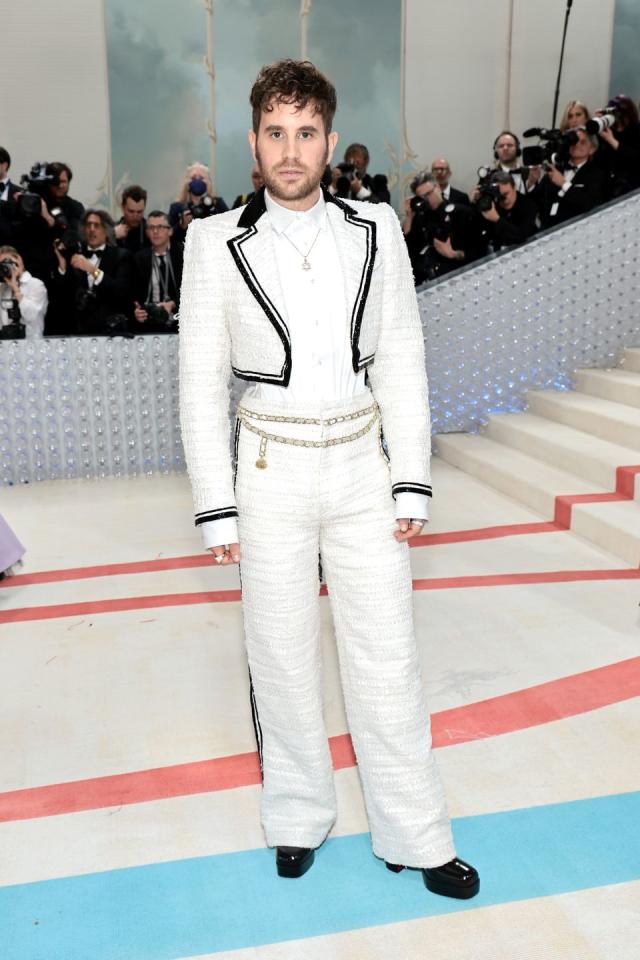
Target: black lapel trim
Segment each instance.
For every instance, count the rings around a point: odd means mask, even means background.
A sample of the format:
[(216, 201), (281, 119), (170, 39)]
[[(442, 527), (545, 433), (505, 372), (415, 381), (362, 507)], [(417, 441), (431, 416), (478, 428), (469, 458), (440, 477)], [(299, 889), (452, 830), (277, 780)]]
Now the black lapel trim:
[(415, 493), (432, 497), (432, 486), (416, 483), (403, 482), (401, 483), (397, 483), (392, 486), (392, 494), (395, 500), (397, 493), (406, 492)]
[(238, 518), (238, 513), (237, 508), (233, 506), (216, 510), (207, 511), (196, 514), (195, 523), (196, 526), (206, 522), (223, 519), (229, 517)]
[(360, 358), (359, 341), (363, 316), (370, 287), (377, 249), (377, 225), (375, 221), (361, 217), (353, 207), (331, 194), (322, 186), (325, 201), (336, 204), (342, 211), (347, 222), (365, 230), (367, 235), (367, 247), (366, 256), (356, 298), (351, 315), (351, 330), (352, 364), (354, 372), (357, 373), (373, 360), (373, 354), (365, 358)]
[[(276, 331), (285, 351), (285, 358), (280, 373), (272, 376), (257, 372), (234, 370), (235, 375), (242, 379), (271, 383), (288, 387), (291, 373), (291, 343), (290, 336), (286, 323), (275, 307), (258, 281), (241, 246), (257, 233), (256, 221), (265, 213), (264, 188), (262, 188), (244, 209), (238, 222), (238, 227), (247, 227), (243, 233), (226, 242), (241, 275), (252, 294)], [(276, 267), (274, 262), (274, 272)]]

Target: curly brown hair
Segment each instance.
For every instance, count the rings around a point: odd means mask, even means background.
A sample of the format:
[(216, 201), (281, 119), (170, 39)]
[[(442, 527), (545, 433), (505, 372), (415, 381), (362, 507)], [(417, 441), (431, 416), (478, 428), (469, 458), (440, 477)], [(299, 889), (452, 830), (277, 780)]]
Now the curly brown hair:
[(274, 103), (293, 104), (300, 111), (310, 104), (314, 106), (314, 113), (318, 113), (322, 116), (326, 133), (330, 132), (337, 105), (335, 86), (309, 61), (298, 61), (290, 59), (283, 59), (262, 68), (252, 88), (249, 99), (252, 107), (253, 130), (257, 134), (262, 114), (273, 110)]

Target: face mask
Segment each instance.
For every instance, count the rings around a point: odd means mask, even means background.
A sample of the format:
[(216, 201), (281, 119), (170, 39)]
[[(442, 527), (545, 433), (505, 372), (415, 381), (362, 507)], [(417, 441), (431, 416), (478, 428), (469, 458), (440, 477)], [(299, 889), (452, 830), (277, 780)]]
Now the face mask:
[(190, 193), (195, 196), (203, 196), (207, 191), (207, 185), (204, 179), (200, 177), (194, 177), (189, 181), (188, 188)]

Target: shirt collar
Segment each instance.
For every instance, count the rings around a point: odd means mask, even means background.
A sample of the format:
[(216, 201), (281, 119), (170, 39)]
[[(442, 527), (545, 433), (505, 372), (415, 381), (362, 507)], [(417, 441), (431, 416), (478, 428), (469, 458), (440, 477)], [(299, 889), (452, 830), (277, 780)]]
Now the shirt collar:
[(265, 202), (268, 215), (273, 229), (279, 234), (286, 232), (292, 225), (309, 227), (319, 230), (324, 226), (326, 219), (326, 205), (321, 191), (318, 200), (310, 209), (303, 211), (292, 210), (283, 206), (275, 201), (265, 188)]
[(88, 247), (88, 251), (89, 255), (90, 256), (104, 251), (106, 247), (106, 243), (96, 248), (92, 248)]

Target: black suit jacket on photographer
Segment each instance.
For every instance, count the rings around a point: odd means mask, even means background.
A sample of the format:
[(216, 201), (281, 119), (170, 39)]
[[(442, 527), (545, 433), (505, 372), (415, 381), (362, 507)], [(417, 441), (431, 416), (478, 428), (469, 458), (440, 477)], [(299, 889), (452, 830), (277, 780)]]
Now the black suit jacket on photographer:
[[(150, 242), (146, 233), (146, 220), (144, 217), (137, 227), (129, 230), (125, 237), (116, 239), (117, 246), (128, 251), (133, 255), (146, 248), (150, 247)], [(120, 224), (124, 223), (124, 217), (119, 220)]]
[[(138, 303), (153, 302), (151, 294), (152, 266), (154, 254), (152, 248), (147, 248), (138, 252), (134, 257), (134, 298)], [(172, 300), (179, 306), (180, 290), (182, 277), (183, 257), (183, 250), (181, 244), (172, 243), (168, 254), (171, 260), (171, 269), (168, 273), (168, 289), (165, 293), (165, 299)]]
[(633, 124), (621, 130), (613, 130), (619, 145), (616, 150), (600, 138), (599, 146), (594, 158), (595, 163), (603, 169), (607, 178), (606, 185), (607, 194), (606, 199), (621, 195), (640, 186), (640, 124)]
[(55, 216), (54, 212), (59, 210), (63, 220), (57, 216), (55, 226), (51, 228), (39, 213), (26, 217), (20, 216), (16, 222), (14, 233), (15, 244), (22, 253), (26, 269), (33, 275), (41, 279), (48, 285), (52, 274), (58, 265), (53, 250), (54, 239), (62, 237), (68, 230), (79, 236), (84, 207), (80, 202), (68, 196), (59, 200), (48, 195), (45, 200), (49, 213)]
[(535, 203), (527, 196), (516, 194), (516, 200), (514, 205), (509, 211), (500, 206), (496, 207), (500, 218), (498, 222), (484, 221), (494, 250), (524, 243), (535, 234), (536, 230), (537, 209)]
[(545, 229), (567, 221), (576, 216), (586, 213), (605, 201), (605, 176), (602, 169), (590, 158), (575, 172), (571, 185), (564, 196), (560, 196), (561, 188), (557, 187), (546, 175), (531, 194), (538, 207), (542, 228)]
[[(133, 266), (131, 254), (113, 245), (107, 245), (99, 255), (99, 267), (103, 274), (100, 283), (90, 288), (88, 274), (82, 270), (68, 268), (65, 274), (61, 276), (57, 270), (54, 280), (57, 287), (56, 292), (64, 306), (75, 318), (75, 332), (79, 334), (108, 335), (111, 331), (109, 319), (118, 315), (130, 319), (132, 315), (133, 293)], [(91, 257), (93, 251), (87, 250), (84, 255)], [(123, 323), (119, 325), (118, 332), (122, 332)]]
[[(478, 215), (470, 205), (447, 203), (443, 202), (437, 210), (431, 210), (426, 203), (414, 215), (409, 233), (405, 237), (412, 266), (416, 285), (430, 279), (434, 279), (474, 261), (487, 254), (486, 233)], [(452, 248), (465, 254), (461, 259), (449, 258), (438, 253), (434, 244), (434, 238), (447, 239), (451, 241)]]

